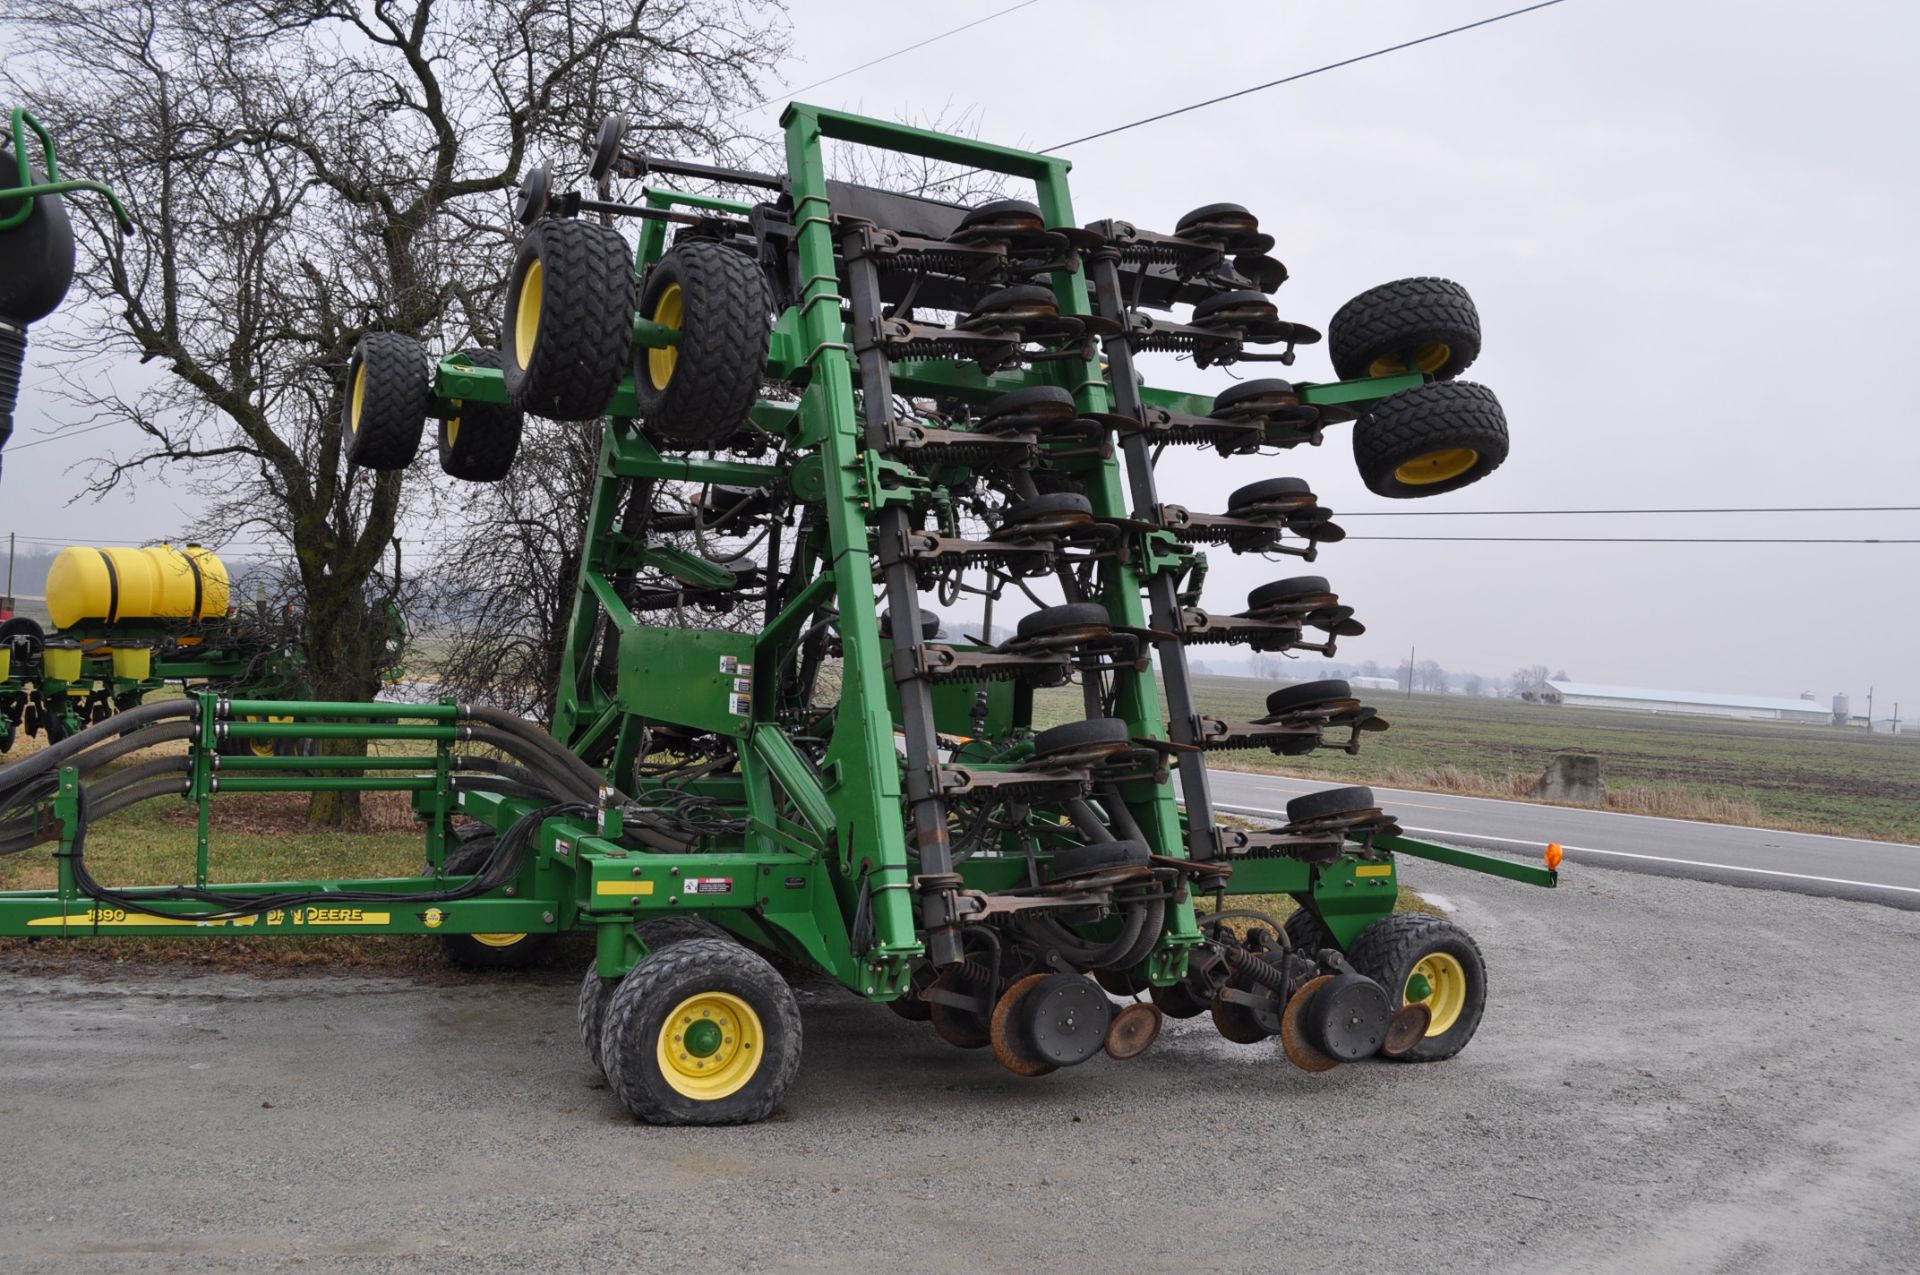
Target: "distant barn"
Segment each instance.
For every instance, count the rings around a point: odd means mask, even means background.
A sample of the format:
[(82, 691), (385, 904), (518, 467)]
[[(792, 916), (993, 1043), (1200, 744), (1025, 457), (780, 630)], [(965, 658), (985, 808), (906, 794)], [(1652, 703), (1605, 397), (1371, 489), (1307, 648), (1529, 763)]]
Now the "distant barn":
[(1534, 702), (1575, 706), (1703, 715), (1743, 719), (1823, 723), (1832, 721), (1832, 711), (1812, 700), (1601, 685), (1555, 679), (1536, 683), (1521, 690), (1520, 697)]

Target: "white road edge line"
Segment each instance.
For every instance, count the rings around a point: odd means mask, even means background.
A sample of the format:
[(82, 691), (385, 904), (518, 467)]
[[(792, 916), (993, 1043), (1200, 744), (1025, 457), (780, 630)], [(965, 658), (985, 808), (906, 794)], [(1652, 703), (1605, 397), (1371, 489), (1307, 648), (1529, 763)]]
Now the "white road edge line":
[[(1692, 827), (1725, 827), (1739, 831), (1842, 842), (1846, 844), (1886, 847), (1909, 851), (1920, 849), (1915, 844), (1802, 832), (1758, 826), (1723, 824), (1708, 821), (1646, 815), (1632, 812), (1582, 808), (1459, 794), (1394, 789), (1369, 784), (1379, 793), (1412, 796), (1425, 796), (1466, 803), (1483, 802), (1539, 811), (1563, 813), (1571, 817), (1600, 816), (1648, 820)], [(1210, 768), (1210, 772), (1252, 779), (1304, 785), (1316, 791), (1328, 786), (1325, 782), (1259, 772)]]
[[(1563, 851), (1698, 867), (1814, 882), (1915, 894), (1920, 894), (1920, 888), (1788, 872), (1706, 861), (1700, 861), (1578, 846), (1560, 842)], [(1403, 830), (1410, 833), (1472, 841), (1482, 841), (1544, 849), (1550, 843), (1447, 830), (1403, 826)], [(1228, 812), (1284, 816), (1284, 812), (1263, 808), (1218, 805), (1218, 809)]]

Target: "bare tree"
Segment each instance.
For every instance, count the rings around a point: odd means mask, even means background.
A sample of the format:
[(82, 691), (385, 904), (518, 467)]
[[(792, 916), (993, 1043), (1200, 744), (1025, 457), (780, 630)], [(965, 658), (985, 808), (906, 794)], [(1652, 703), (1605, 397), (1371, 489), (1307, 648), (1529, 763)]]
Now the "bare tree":
[[(67, 377), (68, 393), (83, 410), (136, 424), (143, 447), (100, 462), (91, 490), (103, 494), (138, 472), (185, 464), (210, 505), (202, 539), (251, 530), (283, 543), (299, 583), (314, 690), (323, 697), (363, 699), (377, 692), (395, 580), (379, 570), (408, 504), (435, 489), (400, 477), (344, 471), (337, 421), (347, 356), (367, 330), (401, 331), (447, 347), (492, 343), (511, 239), (510, 196), (527, 162), (576, 155), (604, 111), (622, 109), (647, 149), (726, 154), (739, 140), (728, 116), (754, 103), (753, 85), (786, 45), (780, 0), (194, 0), (0, 0), (0, 25), (10, 50), (0, 68), (0, 99), (24, 100), (62, 135), (70, 170), (113, 183), (144, 232), (123, 242), (96, 221), (83, 244), (82, 292), (100, 305), (101, 324), (70, 353), (132, 355), (168, 373), (143, 392), (122, 396), (86, 374)], [(356, 814), (353, 794), (319, 794), (310, 814), (337, 823)]]
[(1516, 692), (1525, 691), (1536, 685), (1549, 679), (1549, 668), (1543, 664), (1519, 667), (1510, 677)]

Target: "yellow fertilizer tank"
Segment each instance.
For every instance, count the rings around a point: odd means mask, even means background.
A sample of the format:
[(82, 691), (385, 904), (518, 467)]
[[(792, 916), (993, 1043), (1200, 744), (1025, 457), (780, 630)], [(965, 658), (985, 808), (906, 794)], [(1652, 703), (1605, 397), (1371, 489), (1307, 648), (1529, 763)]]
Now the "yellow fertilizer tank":
[(48, 573), (46, 589), (47, 610), (55, 626), (63, 629), (83, 621), (122, 621), (168, 619), (196, 621), (224, 615), (228, 606), (230, 581), (226, 568), (215, 554), (190, 543), (184, 550), (165, 545), (143, 548), (68, 547), (59, 552)]

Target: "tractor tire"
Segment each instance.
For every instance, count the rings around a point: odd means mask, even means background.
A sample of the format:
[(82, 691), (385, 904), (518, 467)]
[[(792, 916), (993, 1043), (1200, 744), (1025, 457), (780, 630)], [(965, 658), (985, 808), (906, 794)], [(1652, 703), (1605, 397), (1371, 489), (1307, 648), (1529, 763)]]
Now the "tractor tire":
[[(582, 1042), (595, 1066), (605, 1072), (600, 1049), (606, 1006), (620, 980), (599, 977), (597, 960), (589, 964), (577, 996), (577, 1020)], [(703, 918), (691, 916), (660, 916), (635, 922), (634, 929), (648, 951), (647, 960), (671, 944), (696, 939), (728, 939), (727, 932)]]
[(1350, 683), (1339, 678), (1284, 686), (1270, 693), (1265, 703), (1269, 716), (1276, 716), (1289, 711), (1333, 701), (1353, 698)]
[(795, 994), (770, 963), (737, 942), (699, 937), (675, 943), (636, 965), (617, 986), (607, 1003), (602, 1028), (601, 1055), (611, 1089), (638, 1120), (657, 1125), (719, 1125), (752, 1123), (775, 1111), (797, 1072), (802, 1050), (802, 1023)]
[(1379, 806), (1370, 787), (1350, 786), (1323, 790), (1291, 799), (1287, 804), (1286, 812), (1290, 824), (1313, 819), (1374, 809)]
[(577, 1023), (582, 1043), (595, 1067), (604, 1072), (601, 1050), (601, 1039), (607, 1005), (620, 980), (602, 978), (599, 973), (598, 960), (593, 960), (587, 965), (576, 1001)]
[[(438, 430), (438, 456), (443, 471), (454, 478), (472, 482), (492, 483), (506, 477), (518, 452), (524, 424), (524, 413), (508, 405), (452, 400), (453, 414), (440, 422)], [(502, 366), (499, 350), (459, 350), (454, 358), (468, 367), (498, 369)]]
[(680, 344), (662, 349), (636, 348), (633, 363), (636, 403), (650, 433), (664, 445), (688, 450), (718, 447), (739, 430), (758, 397), (763, 378), (771, 326), (771, 303), (765, 278), (753, 257), (711, 241), (690, 240), (678, 243), (648, 272), (640, 312), (649, 320), (680, 331)]
[(1438, 381), (1450, 381), (1473, 363), (1481, 349), (1481, 323), (1473, 300), (1461, 285), (1446, 279), (1427, 277), (1400, 280), (1374, 287), (1350, 300), (1335, 314), (1329, 326), (1329, 351), (1340, 379), (1355, 380), (1419, 371)]
[(1310, 954), (1325, 948), (1339, 948), (1333, 937), (1320, 919), (1304, 908), (1299, 908), (1286, 918), (1282, 926), (1290, 949), (1296, 952)]
[(503, 381), (510, 403), (526, 413), (562, 421), (594, 420), (604, 415), (627, 367), (635, 310), (636, 282), (631, 249), (616, 229), (581, 220), (545, 218), (537, 222), (521, 243), (509, 280), (501, 345)]
[(433, 403), (432, 381), (428, 357), (419, 343), (397, 333), (375, 332), (362, 335), (350, 358), (341, 418), (345, 457), (354, 466), (381, 472), (402, 470), (415, 459)]
[[(555, 936), (545, 933), (446, 934), (440, 941), (448, 960), (454, 965), (473, 970), (518, 970), (530, 968), (540, 963), (552, 945)], [(493, 852), (496, 838), (490, 834), (469, 837), (445, 857), (445, 873), (449, 876), (469, 876), (482, 871)]]
[(1257, 587), (1248, 594), (1248, 609), (1255, 611), (1304, 598), (1331, 594), (1330, 583), (1325, 577), (1310, 575), (1288, 578)]
[(1468, 382), (1429, 383), (1392, 395), (1373, 406), (1355, 425), (1352, 438), (1356, 465), (1367, 488), (1387, 498), (1421, 498), (1451, 492), (1481, 480), (1500, 466), (1508, 455), (1508, 430), (1503, 411), (1490, 389)]
[(1349, 952), (1354, 968), (1386, 987), (1392, 1010), (1404, 1006), (1417, 974), (1426, 983), (1427, 1001), (1432, 1017), (1425, 1037), (1396, 1061), (1433, 1062), (1452, 1058), (1464, 1048), (1476, 1032), (1484, 1012), (1486, 996), (1485, 961), (1476, 943), (1461, 927), (1443, 918), (1417, 913), (1397, 913), (1374, 922), (1362, 932)]
[(696, 939), (732, 941), (729, 933), (716, 924), (702, 917), (684, 915), (651, 917), (637, 921), (634, 926), (635, 933), (650, 956), (671, 945)]

